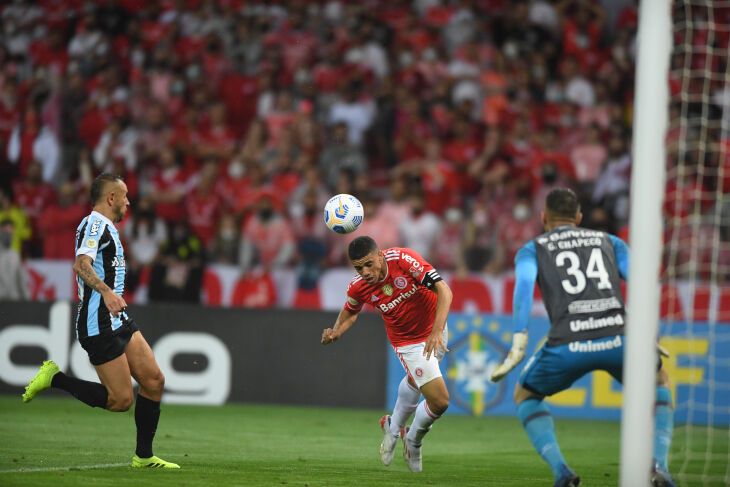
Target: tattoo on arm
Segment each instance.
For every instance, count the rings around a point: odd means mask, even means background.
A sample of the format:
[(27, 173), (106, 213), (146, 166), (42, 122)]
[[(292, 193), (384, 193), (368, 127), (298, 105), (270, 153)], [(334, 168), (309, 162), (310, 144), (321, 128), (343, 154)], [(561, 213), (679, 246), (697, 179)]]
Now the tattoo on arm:
[(93, 289), (100, 293), (110, 290), (110, 289), (106, 283), (100, 279), (88, 261), (81, 261), (77, 267), (77, 273), (84, 282)]

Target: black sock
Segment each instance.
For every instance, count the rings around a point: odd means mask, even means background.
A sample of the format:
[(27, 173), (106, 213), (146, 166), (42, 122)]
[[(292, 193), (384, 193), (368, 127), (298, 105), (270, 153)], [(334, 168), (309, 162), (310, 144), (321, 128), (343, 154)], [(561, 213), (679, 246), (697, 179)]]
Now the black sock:
[(148, 458), (153, 456), (152, 448), (152, 444), (156, 431), (160, 414), (160, 402), (152, 400), (142, 396), (138, 392), (135, 409), (135, 421), (137, 429), (137, 440), (136, 455), (141, 458)]
[(76, 378), (68, 376), (61, 372), (57, 372), (53, 377), (51, 383), (52, 387), (61, 389), (68, 392), (81, 401), (93, 407), (106, 408), (108, 397), (108, 391), (103, 385), (95, 382), (86, 381)]

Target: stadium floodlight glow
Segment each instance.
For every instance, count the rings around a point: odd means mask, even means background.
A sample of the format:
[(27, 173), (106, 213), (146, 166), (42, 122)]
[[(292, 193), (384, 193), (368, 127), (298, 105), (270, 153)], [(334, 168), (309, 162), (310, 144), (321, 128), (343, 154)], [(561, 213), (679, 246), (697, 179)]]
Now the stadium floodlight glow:
[(629, 273), (626, 342), (624, 361), (624, 398), (622, 407), (620, 485), (624, 487), (648, 486), (652, 461), (653, 439), (653, 408), (655, 393), (657, 351), (655, 345), (659, 323), (660, 295), (659, 274), (662, 251), (662, 206), (664, 190), (665, 140), (669, 94), (667, 81), (671, 43), (671, 4), (669, 0), (643, 0), (639, 5), (638, 46), (636, 67), (631, 186), (630, 247), (632, 252)]

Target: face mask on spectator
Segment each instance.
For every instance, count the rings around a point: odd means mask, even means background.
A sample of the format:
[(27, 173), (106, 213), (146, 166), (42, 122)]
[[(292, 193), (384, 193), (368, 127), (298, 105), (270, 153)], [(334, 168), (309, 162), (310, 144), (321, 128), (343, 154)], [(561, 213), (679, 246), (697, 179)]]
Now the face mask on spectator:
[(530, 211), (528, 205), (522, 203), (514, 206), (513, 210), (513, 216), (516, 220), (521, 221), (526, 220), (529, 216)]
[(0, 247), (1, 247), (6, 249), (10, 247), (12, 242), (13, 236), (12, 232), (4, 231), (0, 231)]
[(242, 162), (237, 160), (233, 160), (228, 166), (228, 174), (231, 178), (235, 179), (239, 179), (243, 176), (245, 172), (245, 168)]
[(225, 241), (231, 241), (235, 240), (236, 236), (236, 232), (234, 228), (223, 228), (220, 232), (220, 238)]
[(260, 220), (265, 221), (267, 221), (271, 219), (273, 215), (273, 209), (269, 208), (263, 208), (258, 211), (258, 215)]

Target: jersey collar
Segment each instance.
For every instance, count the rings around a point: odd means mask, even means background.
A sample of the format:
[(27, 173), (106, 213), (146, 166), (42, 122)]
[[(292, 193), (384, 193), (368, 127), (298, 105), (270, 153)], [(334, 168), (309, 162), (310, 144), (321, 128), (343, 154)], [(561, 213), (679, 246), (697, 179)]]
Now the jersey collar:
[(95, 210), (92, 210), (91, 215), (97, 217), (109, 225), (113, 227), (114, 227), (114, 223), (108, 218), (99, 212)]

